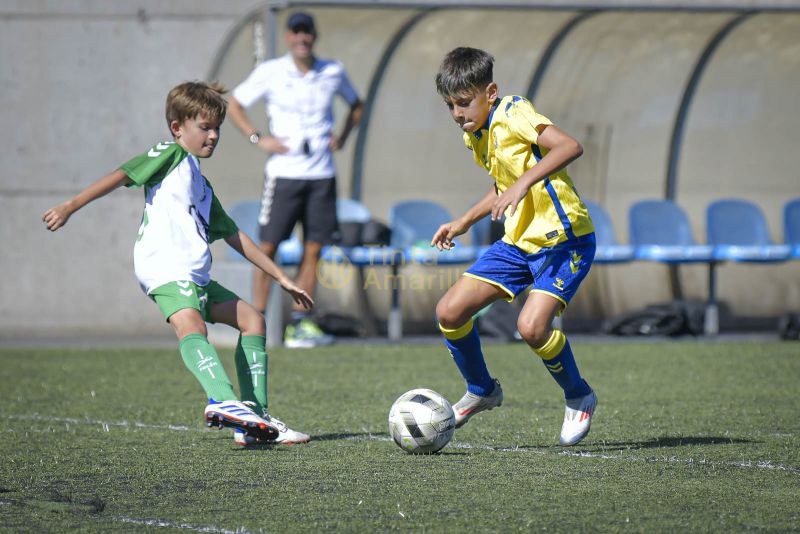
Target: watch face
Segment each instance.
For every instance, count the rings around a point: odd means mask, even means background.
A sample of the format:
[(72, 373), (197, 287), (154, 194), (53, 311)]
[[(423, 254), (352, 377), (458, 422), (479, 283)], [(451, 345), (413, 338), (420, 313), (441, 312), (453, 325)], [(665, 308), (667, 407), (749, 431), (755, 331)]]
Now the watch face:
[(256, 144), (259, 142), (260, 138), (260, 134), (258, 133), (253, 133), (250, 137), (249, 139), (252, 144)]

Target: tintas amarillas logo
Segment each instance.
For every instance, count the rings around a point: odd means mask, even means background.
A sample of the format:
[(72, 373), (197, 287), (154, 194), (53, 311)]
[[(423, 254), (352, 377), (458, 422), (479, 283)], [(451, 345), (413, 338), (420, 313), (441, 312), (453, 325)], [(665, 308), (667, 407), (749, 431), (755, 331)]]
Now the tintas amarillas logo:
[(322, 258), (324, 261), (318, 263), (317, 268), (317, 277), (319, 285), (329, 289), (339, 290), (344, 288), (352, 281), (354, 274), (354, 268), (346, 253), (340, 248), (336, 246), (331, 246), (325, 253)]
[[(402, 254), (384, 246), (366, 247), (370, 251), (358, 262), (361, 269), (359, 283), (364, 291), (373, 288), (380, 290), (397, 288), (404, 290), (445, 291), (455, 283), (464, 271), (460, 268), (439, 266), (435, 256), (419, 261), (406, 259)], [(328, 289), (339, 290), (345, 288), (352, 282), (357, 270), (351, 261), (346, 251), (336, 246), (331, 246), (325, 251), (317, 268), (317, 278), (319, 285)], [(394, 265), (386, 260), (389, 254), (394, 256)]]

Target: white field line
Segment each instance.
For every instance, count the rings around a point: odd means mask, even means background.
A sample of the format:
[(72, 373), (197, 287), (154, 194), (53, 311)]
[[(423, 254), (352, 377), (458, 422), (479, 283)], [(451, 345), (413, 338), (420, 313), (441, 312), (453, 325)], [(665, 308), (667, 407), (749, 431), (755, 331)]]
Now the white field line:
[[(537, 450), (521, 447), (495, 447), (487, 445), (475, 445), (465, 442), (455, 442), (449, 447), (463, 449), (476, 449), (507, 453), (523, 453), (545, 455), (555, 455), (577, 458), (585, 458), (620, 461), (650, 463), (676, 463), (690, 465), (713, 466), (721, 466), (745, 469), (763, 469), (788, 472), (794, 474), (800, 475), (800, 468), (793, 467), (762, 460), (751, 460), (740, 462), (718, 461), (705, 459), (683, 458), (676, 456), (653, 456), (649, 457), (614, 455), (581, 451), (560, 450), (556, 452), (548, 450)], [(84, 419), (33, 414), (24, 416), (20, 415), (4, 415), (0, 416), (6, 419), (13, 420), (37, 421), (67, 424), (101, 426), (107, 433), (111, 427), (120, 428), (136, 428), (166, 430), (187, 432), (205, 432), (205, 429), (188, 427), (183, 425), (161, 425), (138, 422), (120, 421), (105, 421), (88, 418)], [(391, 441), (390, 437), (386, 435), (367, 434), (366, 436), (351, 436), (342, 439), (357, 441)]]
[(725, 466), (739, 468), (757, 468), (762, 469), (784, 471), (796, 474), (800, 474), (800, 469), (779, 464), (774, 464), (770, 461), (724, 462), (705, 459), (682, 458), (675, 456), (659, 456), (642, 458), (638, 457), (616, 456), (612, 455), (578, 451), (562, 451), (558, 455), (573, 457), (581, 457), (630, 461), (634, 462), (657, 463), (655, 462), (679, 463), (690, 465)]
[[(107, 519), (117, 522), (158, 528), (179, 529), (200, 532), (227, 534), (251, 534), (251, 531), (244, 530), (243, 528), (232, 530), (209, 525), (194, 525), (186, 523), (177, 523), (170, 521), (158, 519), (142, 519), (123, 516), (112, 516)], [(15, 501), (0, 500), (0, 505), (14, 505)]]
[[(775, 464), (770, 461), (757, 461), (737, 462), (717, 461), (705, 459), (682, 458), (677, 456), (663, 456), (643, 457), (615, 455), (578, 451), (562, 450), (554, 454), (561, 456), (634, 462), (651, 463), (677, 463), (689, 465), (720, 466), (740, 468), (754, 468), (783, 471), (795, 474), (800, 474), (800, 469), (780, 464)], [(476, 448), (501, 452), (508, 452), (531, 453), (543, 455), (550, 455), (554, 452), (515, 447), (503, 448), (484, 445), (476, 447), (468, 443), (455, 443), (451, 447), (468, 449)]]
[(133, 428), (156, 429), (182, 431), (203, 431), (203, 429), (196, 428), (192, 428), (182, 425), (164, 425), (150, 424), (139, 422), (130, 422), (125, 420), (119, 421), (105, 421), (88, 418), (73, 418), (67, 417), (47, 416), (36, 414), (30, 415), (4, 415), (3, 418), (11, 420), (36, 421), (80, 425), (102, 426), (105, 431), (108, 431), (110, 427)]
[(251, 531), (240, 529), (233, 530), (209, 525), (205, 526), (188, 524), (189, 523), (177, 523), (169, 521), (156, 519), (140, 519), (121, 516), (113, 516), (111, 519), (117, 522), (139, 525), (150, 527), (174, 529), (180, 529), (201, 532), (228, 534), (250, 534)]

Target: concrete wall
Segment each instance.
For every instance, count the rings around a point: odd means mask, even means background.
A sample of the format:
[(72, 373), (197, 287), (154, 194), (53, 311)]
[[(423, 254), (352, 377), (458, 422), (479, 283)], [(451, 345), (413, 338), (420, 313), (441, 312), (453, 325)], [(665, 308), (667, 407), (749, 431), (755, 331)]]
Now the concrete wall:
[(0, 336), (97, 333), (108, 334), (169, 333), (155, 306), (141, 293), (132, 271), (132, 249), (142, 211), (142, 191), (118, 191), (78, 212), (65, 228), (53, 235), (46, 231), (40, 217), (47, 208), (67, 198), (158, 140), (170, 138), (162, 112), (167, 91), (181, 81), (205, 78), (211, 60), (229, 30), (257, 3), (240, 0), (224, 2), (185, 0), (166, 2), (146, 0), (133, 2), (71, 1), (58, 2), (6, 1), (0, 4), (0, 84), (2, 91), (0, 142), (0, 207), (7, 220), (0, 228)]
[[(79, 334), (169, 334), (156, 308), (139, 290), (132, 272), (132, 247), (141, 214), (141, 191), (119, 191), (81, 210), (61, 231), (50, 235), (39, 220), (45, 209), (71, 195), (168, 134), (162, 114), (167, 90), (183, 80), (206, 78), (215, 57), (222, 58), (217, 78), (232, 88), (253, 66), (253, 24), (238, 24), (262, 4), (250, 1), (16, 1), (0, 3), (0, 82), (3, 88), (0, 139), (0, 207), (8, 217), (0, 229), (0, 336)], [(627, 209), (635, 200), (662, 196), (669, 139), (681, 93), (704, 45), (733, 12), (612, 11), (591, 16), (574, 29), (558, 49), (534, 102), (539, 110), (582, 141), (588, 150), (571, 170), (580, 191), (610, 209), (620, 240), (627, 241)], [(363, 168), (363, 199), (377, 217), (386, 219), (391, 202), (421, 196), (442, 202), (458, 215), (491, 184), (465, 153), (460, 137), (433, 87), (433, 76), (443, 54), (454, 46), (477, 43), (497, 56), (496, 77), (504, 93), (523, 93), (551, 37), (577, 10), (441, 9), (425, 16), (400, 43), (388, 66), (374, 102)], [(796, 95), (800, 74), (800, 14), (762, 14), (749, 18), (723, 42), (705, 73), (690, 111), (676, 199), (688, 210), (698, 241), (705, 241), (703, 209), (722, 194), (755, 200), (767, 214), (774, 239), (781, 240), (780, 209), (787, 198), (800, 196), (800, 181), (793, 166), (793, 127), (800, 118)], [(314, 7), (320, 31), (318, 55), (343, 60), (358, 91), (365, 96), (380, 57), (392, 37), (417, 11), (412, 9)], [(569, 313), (599, 318), (670, 297), (666, 270), (658, 265), (596, 267)], [(719, 293), (737, 312), (764, 317), (800, 307), (800, 268), (796, 263), (765, 267), (722, 266)], [(216, 155), (203, 166), (225, 205), (256, 197), (260, 191), (264, 158), (228, 124)], [(440, 289), (407, 292), (404, 303), (407, 318), (427, 322)], [(337, 156), (341, 195), (350, 193), (354, 139)], [(705, 270), (689, 267), (680, 275), (690, 298), (705, 295)], [(320, 309), (344, 309), (353, 298), (322, 289)], [(379, 313), (386, 310), (386, 292), (374, 296)], [(758, 6), (759, 2), (739, 2), (735, 5)]]

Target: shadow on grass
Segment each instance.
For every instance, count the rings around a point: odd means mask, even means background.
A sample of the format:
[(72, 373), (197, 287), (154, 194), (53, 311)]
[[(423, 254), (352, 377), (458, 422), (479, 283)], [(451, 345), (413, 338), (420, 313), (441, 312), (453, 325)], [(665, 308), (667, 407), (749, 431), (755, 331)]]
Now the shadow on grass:
[(711, 436), (695, 437), (691, 436), (677, 437), (664, 436), (641, 441), (592, 443), (591, 447), (596, 450), (600, 450), (604, 451), (611, 450), (645, 449), (656, 448), (671, 448), (701, 445), (721, 445), (744, 444), (757, 443), (757, 441), (742, 439), (717, 436)]
[[(334, 433), (315, 435), (311, 435), (311, 442), (347, 440), (356, 441), (375, 441), (375, 437), (383, 438), (386, 434), (378, 434), (364, 432), (360, 433)], [(255, 450), (263, 450), (284, 449), (287, 447), (296, 445), (300, 446), (304, 444), (292, 444), (288, 445), (284, 444), (268, 443), (250, 444), (244, 447), (237, 446), (236, 450), (248, 451)]]
[[(63, 493), (57, 490), (53, 489), (38, 497), (5, 500), (4, 505), (32, 507), (48, 512), (61, 513), (66, 511), (87, 513), (91, 515), (98, 515), (102, 513), (106, 506), (106, 502), (102, 499), (98, 497), (93, 497), (89, 499), (79, 500), (75, 500), (69, 495)], [(13, 491), (4, 489), (4, 493)]]

